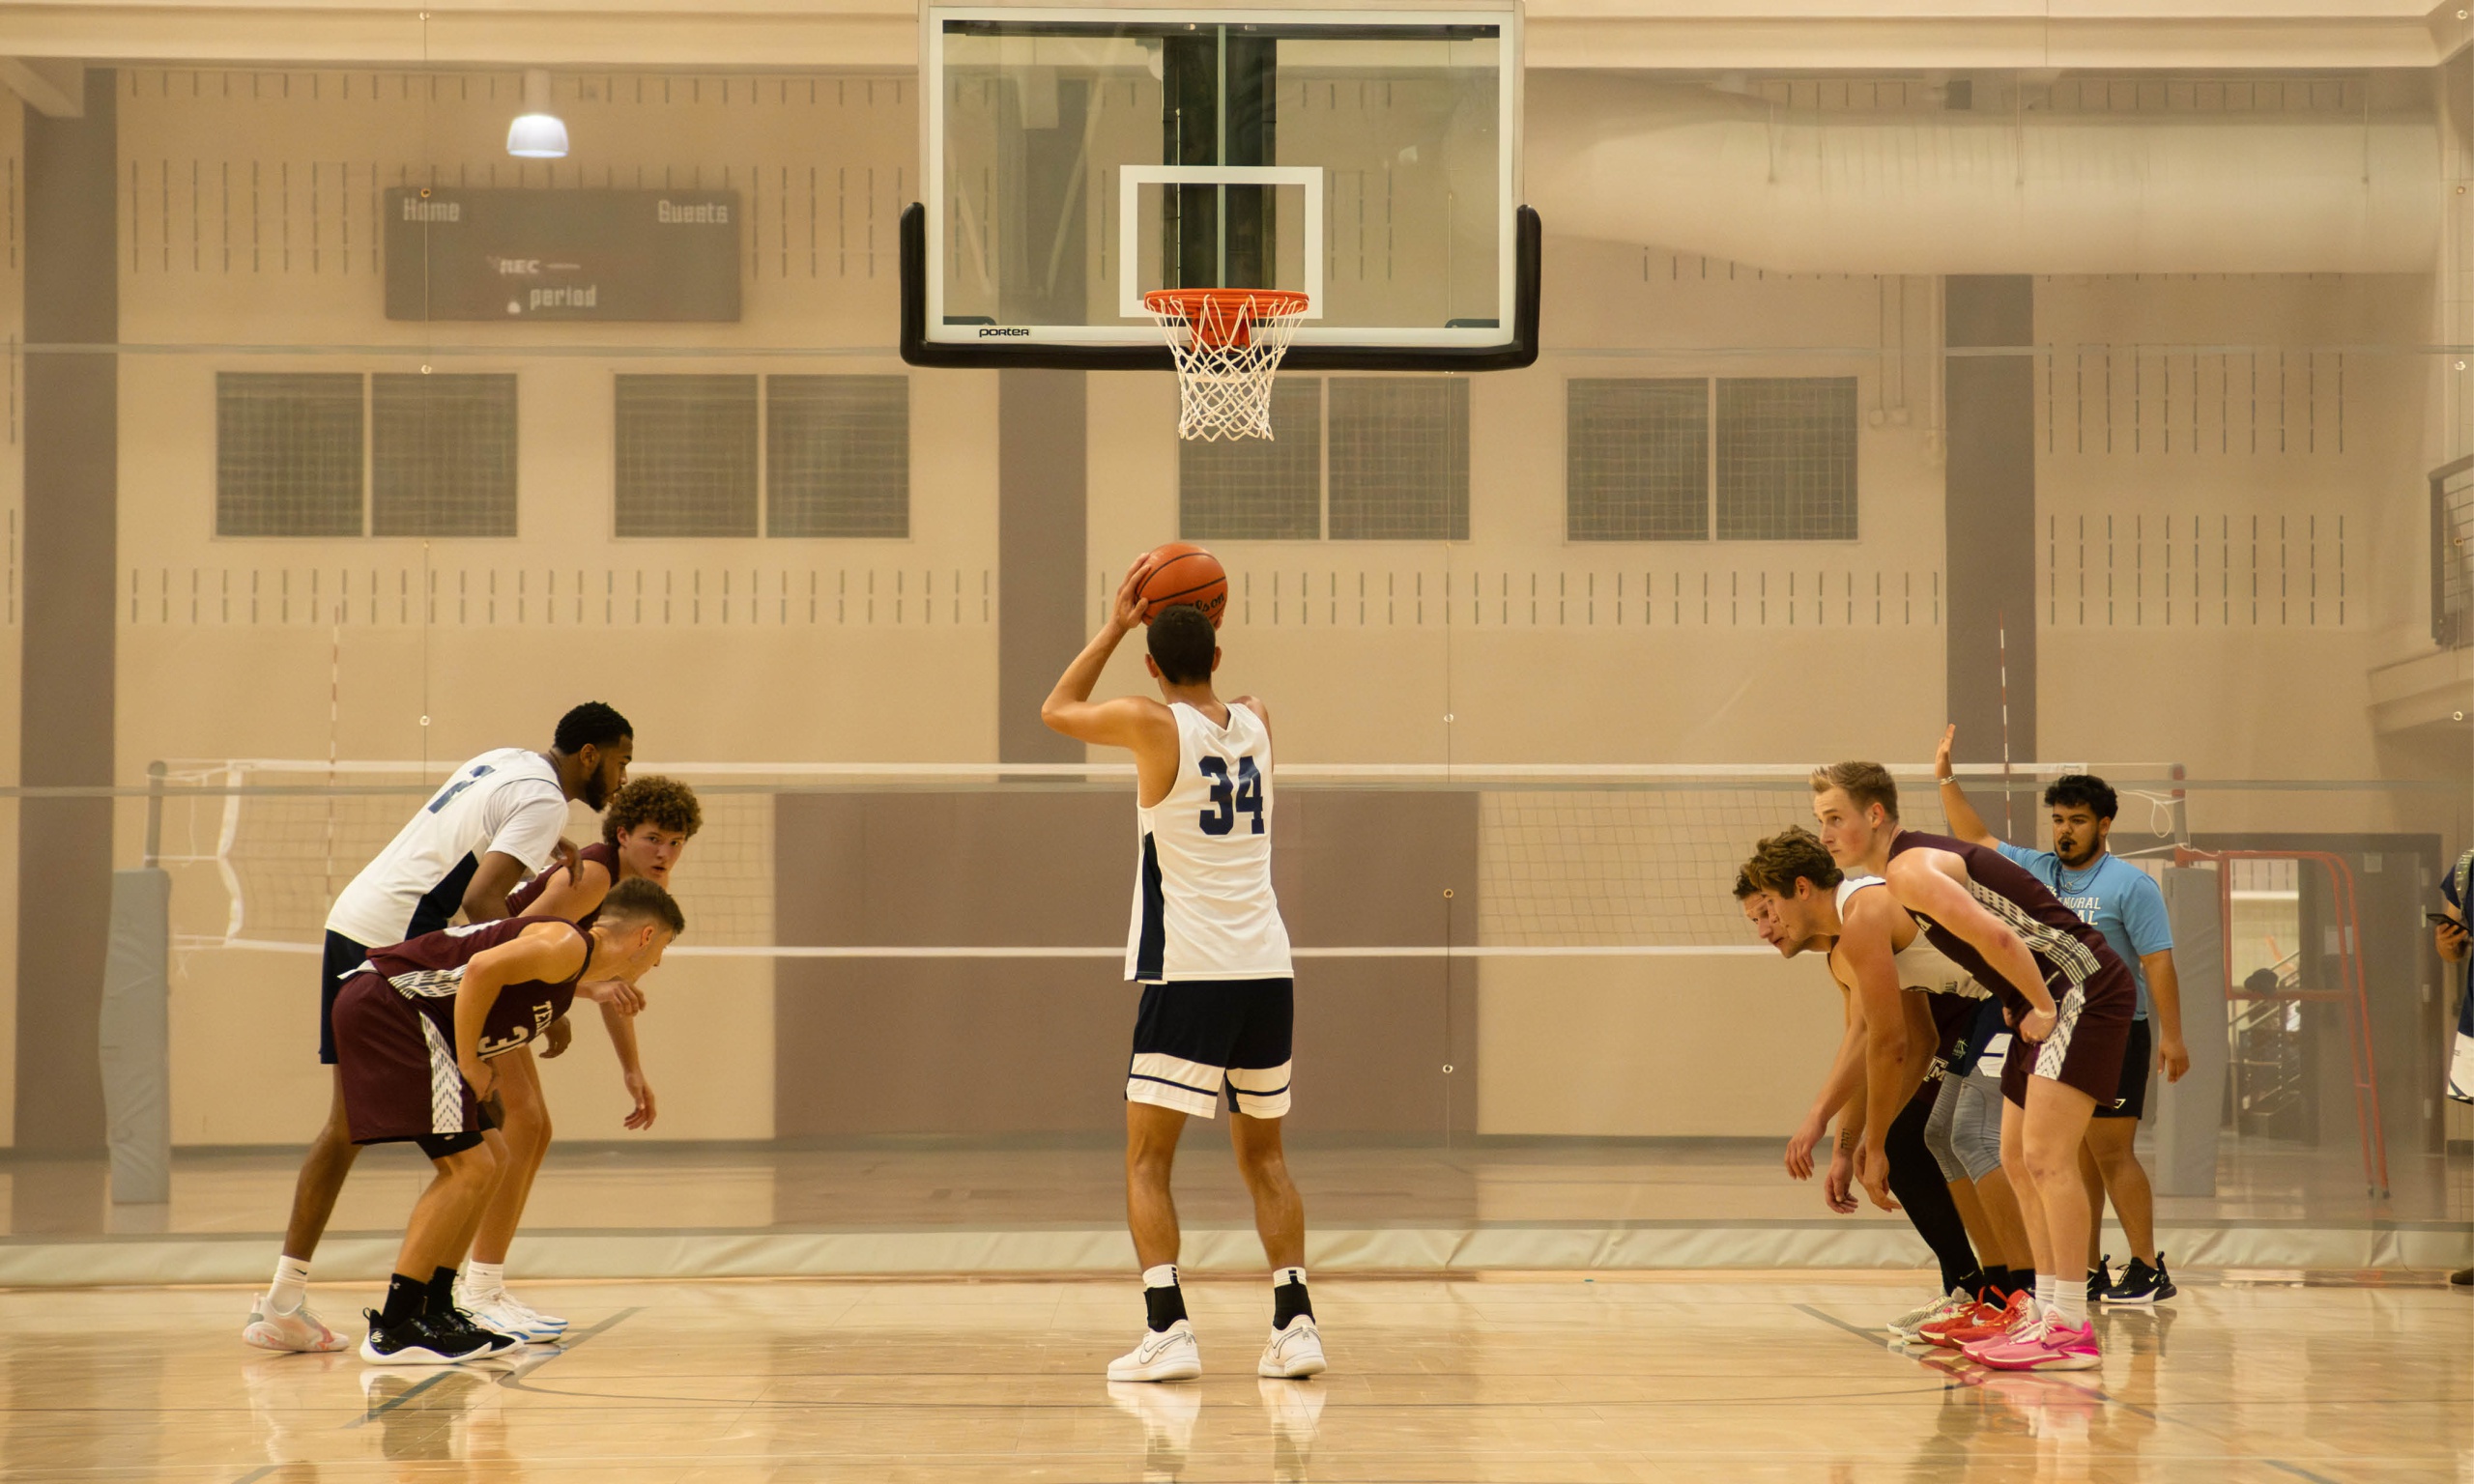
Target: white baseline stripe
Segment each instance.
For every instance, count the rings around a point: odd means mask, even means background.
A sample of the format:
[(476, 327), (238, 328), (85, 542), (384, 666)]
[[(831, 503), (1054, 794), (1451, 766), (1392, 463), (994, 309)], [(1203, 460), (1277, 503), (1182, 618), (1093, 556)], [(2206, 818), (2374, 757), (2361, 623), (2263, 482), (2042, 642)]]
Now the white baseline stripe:
[[(1012, 959), (1123, 959), (1124, 947), (964, 946), (693, 946), (682, 944), (666, 951), (668, 956), (752, 958), (932, 959), (936, 958)], [(1596, 957), (1695, 957), (1774, 956), (1775, 950), (1761, 946), (1596, 945), (1590, 946), (1482, 946), (1478, 947), (1404, 946), (1292, 948), (1292, 956), (1299, 958)], [(224, 939), (201, 936), (180, 939), (175, 946), (185, 951), (226, 950), (307, 955), (321, 954), (321, 945), (263, 940)]]

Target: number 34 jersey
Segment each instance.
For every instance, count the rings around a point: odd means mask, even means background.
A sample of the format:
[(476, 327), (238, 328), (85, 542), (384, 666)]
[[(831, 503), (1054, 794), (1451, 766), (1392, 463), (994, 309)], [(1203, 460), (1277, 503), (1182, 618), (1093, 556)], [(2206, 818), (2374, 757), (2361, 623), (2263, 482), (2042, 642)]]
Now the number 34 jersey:
[(1274, 894), (1271, 871), (1272, 756), (1268, 729), (1251, 709), (1230, 704), (1224, 729), (1190, 704), (1171, 704), (1179, 739), (1179, 769), (1169, 792), (1154, 806), (1137, 809), (1139, 857), (1125, 977), (1144, 983), (1292, 978), (1290, 943)]

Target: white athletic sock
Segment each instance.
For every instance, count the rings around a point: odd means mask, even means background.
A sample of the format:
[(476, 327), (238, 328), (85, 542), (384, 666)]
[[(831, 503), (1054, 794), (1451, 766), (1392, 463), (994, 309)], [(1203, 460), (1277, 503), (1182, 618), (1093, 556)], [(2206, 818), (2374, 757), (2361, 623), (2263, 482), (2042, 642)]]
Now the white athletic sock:
[(307, 1261), (281, 1255), (276, 1266), (268, 1299), (269, 1306), (278, 1312), (290, 1312), (299, 1308), (304, 1299), (309, 1265)]
[[(2041, 1273), (2035, 1277), (2034, 1298), (2037, 1317), (2041, 1318), (2055, 1312), (2057, 1302), (2057, 1281), (2055, 1276)], [(2084, 1288), (2082, 1294), (2084, 1302)]]
[(2055, 1311), (2064, 1323), (2074, 1327), (2084, 1327), (2088, 1324), (2086, 1293), (2084, 1285), (2062, 1285), (2058, 1291)]
[(467, 1261), (464, 1271), (464, 1287), (466, 1296), (476, 1302), (487, 1302), (503, 1295), (504, 1264), (486, 1264), (475, 1261)]
[(1142, 1282), (1145, 1289), (1179, 1287), (1175, 1264), (1166, 1264), (1145, 1269), (1142, 1273)]

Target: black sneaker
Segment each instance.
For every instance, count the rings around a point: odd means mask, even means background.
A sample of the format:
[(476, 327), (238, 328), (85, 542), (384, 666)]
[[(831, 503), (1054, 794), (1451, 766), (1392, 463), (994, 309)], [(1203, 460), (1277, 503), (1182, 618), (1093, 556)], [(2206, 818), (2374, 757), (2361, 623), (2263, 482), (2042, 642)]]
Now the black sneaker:
[(2111, 1303), (2148, 1305), (2175, 1297), (2177, 1290), (2167, 1271), (2165, 1255), (2160, 1252), (2157, 1264), (2152, 1268), (2135, 1256), (2126, 1269), (2120, 1283), (2111, 1290), (2107, 1298)]
[(442, 1324), (442, 1316), (422, 1315), (390, 1327), (383, 1325), (379, 1311), (364, 1310), (370, 1327), (359, 1353), (367, 1363), (389, 1365), (448, 1365), (493, 1353), (480, 1333), (468, 1326)]
[(522, 1347), (525, 1342), (520, 1337), (510, 1336), (481, 1325), (470, 1311), (457, 1306), (443, 1313), (431, 1313), (425, 1317), (441, 1336), (452, 1335), (455, 1343), (477, 1341), (482, 1348), (468, 1358), (482, 1358), (503, 1354)]
[(2114, 1293), (2114, 1282), (2110, 1270), (2110, 1254), (2102, 1254), (2097, 1265), (2088, 1270), (2086, 1280), (2086, 1298), (2090, 1305), (2105, 1301)]

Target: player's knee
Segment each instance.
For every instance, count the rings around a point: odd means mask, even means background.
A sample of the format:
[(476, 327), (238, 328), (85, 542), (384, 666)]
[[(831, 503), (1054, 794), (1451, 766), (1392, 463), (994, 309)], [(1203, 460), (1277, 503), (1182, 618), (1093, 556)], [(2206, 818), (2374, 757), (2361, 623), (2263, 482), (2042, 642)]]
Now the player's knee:
[(2041, 1185), (2080, 1178), (2079, 1151), (2075, 1146), (2031, 1133), (2022, 1143), (2023, 1160), (2030, 1176)]
[(1276, 1183), (1286, 1179), (1284, 1152), (1275, 1146), (1240, 1149), (1236, 1157), (1242, 1175), (1250, 1184)]

